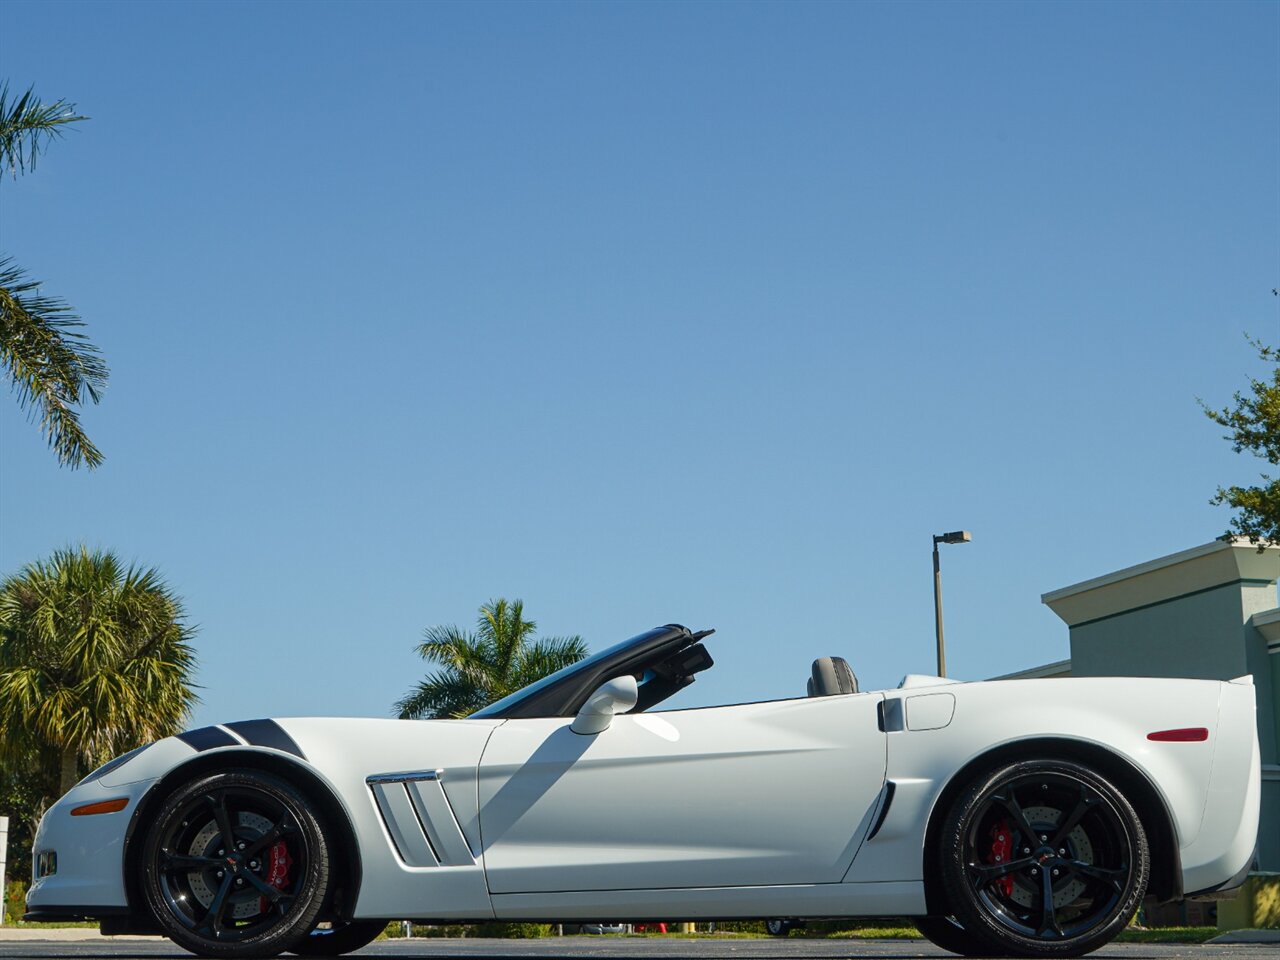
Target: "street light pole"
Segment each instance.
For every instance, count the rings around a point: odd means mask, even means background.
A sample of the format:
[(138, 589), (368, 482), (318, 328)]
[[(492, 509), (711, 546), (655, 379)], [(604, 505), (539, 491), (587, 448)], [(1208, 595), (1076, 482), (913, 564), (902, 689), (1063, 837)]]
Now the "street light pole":
[(938, 547), (939, 543), (963, 543), (971, 541), (971, 534), (967, 531), (956, 531), (932, 537), (933, 542), (932, 559), (933, 563), (937, 664), (937, 676), (946, 677), (946, 665), (941, 590), (940, 557)]

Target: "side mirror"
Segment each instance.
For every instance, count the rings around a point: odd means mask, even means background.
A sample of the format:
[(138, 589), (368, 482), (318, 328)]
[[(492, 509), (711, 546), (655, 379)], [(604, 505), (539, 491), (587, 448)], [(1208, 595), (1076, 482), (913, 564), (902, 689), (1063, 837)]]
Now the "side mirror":
[(573, 732), (584, 735), (598, 734), (610, 727), (614, 714), (626, 712), (636, 705), (638, 698), (638, 687), (635, 678), (630, 675), (624, 675), (604, 683), (593, 692), (577, 714), (571, 726)]

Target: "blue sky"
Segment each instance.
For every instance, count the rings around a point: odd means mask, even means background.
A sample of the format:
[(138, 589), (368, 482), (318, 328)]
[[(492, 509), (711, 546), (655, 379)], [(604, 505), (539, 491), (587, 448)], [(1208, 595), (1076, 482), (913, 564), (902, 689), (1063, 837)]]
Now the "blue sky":
[(1042, 592), (1214, 538), (1229, 516), (1207, 502), (1219, 482), (1253, 482), (1261, 465), (1232, 453), (1195, 398), (1223, 403), (1260, 368), (1241, 334), (1280, 337), (1280, 6), (1273, 3), (783, 4), (56, 4), (7, 3), (0, 59), (11, 85), (73, 100), (92, 119), (50, 150), (33, 174), (0, 184), (0, 247), (78, 308), (113, 368), (108, 394), (84, 419), (108, 460), (96, 473), (61, 470), (13, 401), (0, 403), (0, 572), (73, 542), (105, 547), (164, 571), (199, 628), (201, 722), (311, 713), (382, 715), (423, 671), (412, 650), (427, 624), (470, 621), (490, 596), (522, 597), (545, 633), (581, 633), (595, 649), (664, 621), (716, 627), (717, 668), (683, 698), (689, 704), (801, 694), (812, 657), (843, 654), (869, 688), (933, 666), (930, 534), (965, 526), (974, 543), (945, 549), (944, 580), (951, 674), (976, 679), (1067, 656), (1066, 628), (1038, 601)]

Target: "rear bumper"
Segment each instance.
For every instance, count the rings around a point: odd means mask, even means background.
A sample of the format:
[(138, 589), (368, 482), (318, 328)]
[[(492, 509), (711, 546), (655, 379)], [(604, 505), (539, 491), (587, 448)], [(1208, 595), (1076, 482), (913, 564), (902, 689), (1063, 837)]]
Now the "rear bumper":
[(1233, 889), (1242, 883), (1256, 857), (1261, 801), (1261, 769), (1253, 686), (1223, 682), (1213, 764), (1202, 821), (1193, 842), (1182, 848), (1183, 888), (1187, 897), (1208, 895)]
[(1257, 851), (1255, 846), (1255, 852), (1248, 862), (1244, 865), (1236, 875), (1216, 887), (1186, 894), (1185, 899), (1192, 899), (1209, 901), (1216, 900), (1230, 899), (1234, 897), (1236, 892), (1245, 882), (1257, 863)]

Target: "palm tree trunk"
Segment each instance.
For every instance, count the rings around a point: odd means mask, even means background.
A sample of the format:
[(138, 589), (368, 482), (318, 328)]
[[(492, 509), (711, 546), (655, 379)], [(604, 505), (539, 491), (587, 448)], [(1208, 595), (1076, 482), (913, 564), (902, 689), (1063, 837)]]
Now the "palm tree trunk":
[(60, 785), (61, 795), (66, 793), (79, 781), (78, 768), (78, 752), (73, 748), (65, 748), (61, 756), (61, 768)]

